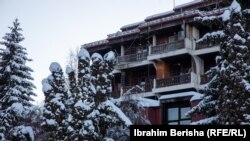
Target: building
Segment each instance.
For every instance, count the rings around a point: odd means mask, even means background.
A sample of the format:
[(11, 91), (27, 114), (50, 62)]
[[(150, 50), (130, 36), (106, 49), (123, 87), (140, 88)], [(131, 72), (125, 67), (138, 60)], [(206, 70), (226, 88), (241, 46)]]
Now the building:
[(178, 124), (189, 124), (191, 120), (195, 121), (198, 117), (186, 117), (185, 114), (195, 104), (201, 95), (197, 91), (209, 81), (205, 74), (208, 69), (215, 65), (215, 58), (219, 50), (219, 44), (196, 44), (196, 41), (208, 32), (216, 29), (219, 27), (205, 26), (195, 21), (194, 18), (198, 16), (207, 16), (223, 14), (229, 4), (226, 0), (196, 0), (189, 3), (177, 6), (173, 10), (146, 17), (143, 21), (127, 25), (121, 27), (119, 32), (107, 35), (106, 39), (88, 43), (83, 45), (91, 54), (95, 52), (103, 54), (111, 50), (115, 51), (117, 55), (117, 63), (114, 71), (115, 75), (113, 82), (113, 97), (121, 97), (126, 91), (136, 86), (141, 88), (141, 91), (136, 91), (132, 94), (137, 96), (157, 100), (160, 106), (154, 106), (148, 109), (152, 124), (167, 124), (171, 125)]

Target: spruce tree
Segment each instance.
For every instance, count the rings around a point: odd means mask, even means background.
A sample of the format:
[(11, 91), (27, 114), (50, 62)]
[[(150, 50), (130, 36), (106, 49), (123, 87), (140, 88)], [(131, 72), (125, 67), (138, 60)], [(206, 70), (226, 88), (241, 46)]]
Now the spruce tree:
[(74, 70), (69, 66), (67, 66), (66, 69), (66, 73), (68, 77), (67, 79), (69, 92), (68, 93), (67, 99), (65, 101), (65, 105), (67, 113), (66, 118), (66, 123), (67, 129), (65, 135), (65, 139), (63, 140), (74, 140), (73, 136), (74, 137), (76, 133), (76, 130), (74, 128), (75, 122), (74, 124), (75, 118), (73, 116), (75, 100), (77, 92), (77, 86), (76, 81), (75, 70)]
[(72, 136), (72, 139), (81, 140), (99, 140), (98, 128), (94, 118), (96, 113), (95, 109), (94, 96), (96, 92), (94, 87), (91, 82), (90, 71), (90, 56), (88, 52), (85, 48), (81, 48), (78, 54), (78, 71), (77, 87), (75, 91), (76, 92), (74, 100), (75, 103), (73, 109), (74, 109), (72, 114), (74, 118), (74, 123), (75, 135)]
[(197, 43), (220, 43), (220, 55), (216, 57), (216, 66), (209, 71), (209, 75), (213, 78), (202, 91), (205, 95), (201, 102), (191, 110), (190, 114), (201, 114), (206, 116), (207, 118), (196, 123), (201, 124), (225, 124), (229, 125), (240, 124), (248, 124), (250, 123), (247, 118), (249, 113), (248, 109), (250, 105), (250, 83), (249, 85), (250, 77), (250, 39), (249, 33), (245, 31), (246, 23), (246, 19), (242, 13), (241, 7), (238, 2), (234, 0), (228, 10), (226, 10), (221, 16), (213, 17), (197, 18), (197, 20), (205, 24), (212, 23), (212, 24), (219, 21), (224, 24), (221, 25), (221, 30), (204, 35)]
[(103, 58), (104, 58), (104, 70), (105, 74), (107, 77), (105, 81), (106, 81), (106, 88), (105, 86), (106, 91), (106, 95), (109, 97), (111, 96), (112, 90), (112, 81), (114, 76), (113, 73), (114, 68), (116, 61), (115, 63), (116, 59), (115, 61), (115, 55), (113, 51), (109, 51), (111, 52), (106, 53)]
[(59, 64), (55, 62), (50, 64), (50, 68), (49, 68), (52, 74), (42, 81), (43, 87), (43, 91), (45, 95), (45, 101), (44, 108), (43, 121), (42, 125), (48, 133), (48, 140), (64, 140), (65, 138), (66, 133), (67, 129), (67, 125), (66, 118), (67, 118), (66, 101), (68, 98), (68, 90), (62, 70), (60, 64)]
[[(96, 108), (99, 113), (95, 118), (98, 120), (98, 125), (100, 134), (102, 139), (107, 138), (105, 137), (110, 137), (117, 140), (120, 136), (121, 141), (122, 140), (120, 135), (122, 135), (122, 133), (121, 132), (127, 129), (126, 123), (118, 113), (119, 108), (114, 105), (110, 100), (110, 95), (112, 91), (111, 81), (112, 77), (112, 72), (114, 67), (115, 57), (113, 52), (108, 52), (104, 57), (104, 58), (99, 54), (98, 53), (94, 53), (91, 57), (92, 61), (91, 70), (92, 81), (94, 85), (96, 90), (96, 94), (95, 98)], [(109, 134), (111, 133), (115, 133), (111, 130), (115, 130), (118, 134), (116, 137), (115, 134)]]
[(12, 127), (13, 129), (17, 126), (22, 125), (23, 116), (23, 112), (25, 112), (28, 108), (32, 106), (31, 100), (32, 102), (33, 100), (31, 96), (37, 96), (33, 91), (35, 87), (33, 83), (31, 82), (33, 79), (31, 75), (32, 69), (25, 64), (31, 60), (27, 56), (26, 48), (19, 44), (25, 39), (21, 33), (22, 29), (20, 28), (20, 24), (16, 18), (12, 27), (9, 27), (11, 33), (6, 33), (4, 37), (3, 36), (4, 41), (0, 42), (4, 47), (0, 49), (0, 120), (0, 133), (6, 134), (6, 140), (12, 137), (10, 130)]

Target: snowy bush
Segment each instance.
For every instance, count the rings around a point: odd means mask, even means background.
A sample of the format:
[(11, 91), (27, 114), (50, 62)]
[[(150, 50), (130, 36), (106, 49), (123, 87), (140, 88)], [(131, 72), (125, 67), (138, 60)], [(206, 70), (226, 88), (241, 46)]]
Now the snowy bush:
[[(122, 140), (128, 140), (129, 135), (128, 132), (129, 128), (128, 127), (131, 123), (124, 113), (109, 100), (112, 90), (111, 80), (113, 76), (112, 72), (114, 67), (115, 57), (113, 52), (108, 52), (103, 58), (99, 53), (94, 53), (91, 57), (86, 49), (81, 48), (77, 56), (78, 64), (76, 70), (68, 66), (66, 69), (67, 81), (64, 76), (61, 68), (58, 63), (52, 63), (49, 68), (52, 74), (42, 81), (43, 87), (43, 91), (45, 95), (45, 100), (43, 122), (43, 126), (48, 133), (48, 140)], [(91, 60), (92, 64), (90, 65)]]

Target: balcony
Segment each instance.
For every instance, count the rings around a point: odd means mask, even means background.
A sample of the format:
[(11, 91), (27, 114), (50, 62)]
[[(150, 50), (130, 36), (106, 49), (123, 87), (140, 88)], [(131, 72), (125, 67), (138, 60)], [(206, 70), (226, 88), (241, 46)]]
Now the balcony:
[(183, 74), (185, 75), (173, 76), (168, 78), (160, 79), (156, 80), (156, 88), (166, 87), (169, 86), (178, 85), (188, 83), (192, 82), (191, 81), (191, 75), (189, 74)]
[(185, 89), (196, 88), (194, 89), (199, 88), (198, 81), (198, 77), (195, 73), (191, 72), (191, 73), (175, 76), (167, 77), (169, 78), (158, 79), (154, 81), (154, 87), (152, 91), (152, 92), (157, 93), (161, 93), (173, 91)]
[(206, 75), (201, 75), (200, 78), (200, 84), (202, 85), (207, 83), (212, 79)]
[(150, 54), (147, 59), (150, 60), (154, 60), (169, 57), (185, 54), (187, 54), (189, 49), (190, 51), (193, 47), (193, 42), (192, 40), (188, 38), (184, 38), (177, 41), (166, 44), (159, 45), (155, 46), (149, 48), (149, 54)]
[(146, 83), (142, 85), (137, 85), (123, 86), (122, 91), (122, 95), (126, 94), (130, 95), (134, 95), (142, 97), (147, 97), (154, 96), (154, 93), (152, 93), (153, 84), (152, 82), (150, 83)]
[(196, 44), (196, 48), (197, 50), (202, 49), (209, 48), (217, 46), (219, 46), (219, 43), (208, 43), (210, 44), (206, 43), (202, 43), (204, 44), (200, 43), (198, 44), (197, 42)]
[(144, 52), (135, 54), (131, 54), (122, 56), (118, 56), (117, 63), (120, 64), (125, 64), (133, 62), (144, 61), (142, 60), (147, 60), (148, 52), (146, 51)]
[(136, 94), (144, 92), (151, 92), (152, 90), (152, 84), (150, 83), (146, 83), (143, 85), (135, 85), (125, 86), (122, 88), (124, 93), (128, 92), (129, 90), (130, 94)]
[(197, 44), (199, 43), (196, 43), (194, 54), (194, 55), (198, 55), (210, 53), (217, 52), (219, 51), (220, 45), (219, 43), (212, 43), (210, 44), (206, 43), (200, 44), (202, 43)]
[(176, 50), (181, 49), (185, 47), (184, 44), (184, 40), (181, 40), (173, 42), (166, 44), (158, 45), (151, 48), (151, 52), (152, 56), (154, 54), (160, 54), (165, 53), (167, 52)]

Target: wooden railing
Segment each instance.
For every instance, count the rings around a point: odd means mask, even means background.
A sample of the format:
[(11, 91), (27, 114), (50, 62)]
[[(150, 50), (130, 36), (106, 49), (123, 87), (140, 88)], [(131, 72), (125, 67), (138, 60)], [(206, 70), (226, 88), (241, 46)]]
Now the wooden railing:
[(169, 86), (179, 85), (181, 84), (190, 83), (191, 81), (191, 74), (183, 74), (185, 75), (174, 76), (167, 78), (161, 79), (157, 79), (156, 82), (156, 88), (159, 88)]
[(219, 46), (219, 43), (213, 43), (215, 44), (210, 43), (212, 44), (202, 43), (196, 43), (196, 48), (197, 50), (200, 49), (208, 48), (216, 46)]
[[(152, 87), (153, 87), (152, 83), (146, 83), (143, 85), (137, 85), (123, 86), (122, 90), (123, 88), (123, 93), (129, 92), (127, 91), (130, 90), (130, 94), (135, 94), (145, 92), (151, 92), (152, 91)], [(141, 87), (139, 88), (140, 90), (139, 91), (135, 90), (137, 89), (136, 86)]]
[(148, 53), (149, 52), (143, 52), (141, 53), (133, 54), (121, 56), (119, 56), (117, 61), (119, 61), (117, 63), (119, 64), (133, 62), (142, 61), (147, 59)]
[(172, 43), (157, 45), (158, 46), (153, 46), (151, 49), (151, 54), (159, 54), (164, 53), (175, 50), (183, 48), (185, 48), (184, 44), (184, 40), (180, 40), (178, 41), (172, 42)]
[(205, 84), (207, 83), (212, 79), (206, 75), (200, 75), (200, 84)]

